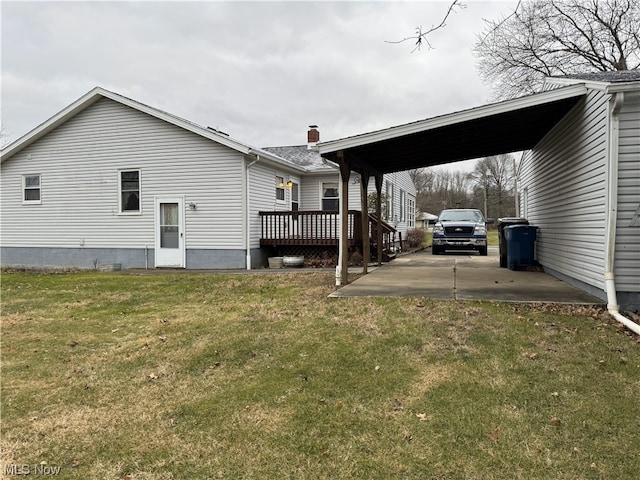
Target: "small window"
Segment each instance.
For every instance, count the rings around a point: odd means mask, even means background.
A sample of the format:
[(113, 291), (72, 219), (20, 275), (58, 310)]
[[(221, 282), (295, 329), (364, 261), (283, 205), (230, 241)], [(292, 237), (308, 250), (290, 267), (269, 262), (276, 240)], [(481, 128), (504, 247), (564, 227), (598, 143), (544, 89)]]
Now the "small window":
[(276, 199), (278, 201), (285, 201), (285, 188), (284, 177), (278, 176), (275, 177)]
[(299, 184), (294, 182), (291, 182), (291, 210), (294, 211), (298, 211), (299, 209)]
[(23, 183), (23, 203), (32, 204), (41, 204), (41, 174), (36, 175), (23, 175), (22, 179)]
[(326, 182), (322, 184), (322, 193), (321, 206), (322, 210), (329, 211), (339, 211), (339, 205), (338, 182)]
[(140, 213), (140, 170), (130, 170), (128, 171), (119, 171), (119, 178), (120, 202), (120, 209), (121, 213)]
[(400, 210), (400, 221), (404, 221), (405, 220), (406, 200), (406, 192), (402, 189), (400, 189), (400, 206), (399, 204)]

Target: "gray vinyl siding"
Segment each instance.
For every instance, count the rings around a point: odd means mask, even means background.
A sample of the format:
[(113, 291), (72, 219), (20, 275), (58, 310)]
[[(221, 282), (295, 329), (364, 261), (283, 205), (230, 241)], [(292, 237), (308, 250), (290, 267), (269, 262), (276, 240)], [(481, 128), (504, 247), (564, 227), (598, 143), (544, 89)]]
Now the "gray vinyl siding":
[[(184, 195), (186, 204), (194, 201), (198, 209), (185, 208), (186, 249), (242, 249), (243, 218), (241, 188), (244, 164), (242, 154), (216, 143), (111, 100), (102, 99), (2, 164), (2, 245), (25, 247), (154, 248), (154, 196)], [(141, 173), (141, 215), (120, 215), (118, 209), (118, 171), (122, 169), (139, 169)], [(21, 199), (21, 176), (30, 173), (42, 174), (42, 205), (23, 205)]]
[(631, 225), (633, 217), (640, 206), (640, 95), (633, 96), (625, 95), (625, 102), (620, 113), (619, 122), (619, 138), (618, 201), (616, 239), (616, 256), (614, 265), (617, 289), (626, 292), (640, 292), (640, 224)]
[(537, 246), (537, 259), (543, 266), (600, 289), (604, 289), (604, 277), (606, 198), (606, 162), (608, 151), (607, 129), (608, 104), (609, 96), (599, 91), (592, 91), (531, 151), (527, 153), (523, 162), (520, 179), (522, 187), (526, 190), (526, 215), (531, 224), (539, 227)]

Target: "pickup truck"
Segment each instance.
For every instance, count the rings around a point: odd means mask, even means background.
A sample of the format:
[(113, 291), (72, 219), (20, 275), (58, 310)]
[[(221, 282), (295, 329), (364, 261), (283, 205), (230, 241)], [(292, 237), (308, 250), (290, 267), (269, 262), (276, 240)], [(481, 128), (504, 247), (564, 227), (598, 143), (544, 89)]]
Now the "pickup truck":
[(486, 221), (481, 211), (474, 209), (445, 209), (440, 214), (433, 228), (432, 251), (433, 255), (443, 254), (445, 250), (477, 250), (480, 255), (487, 256), (487, 238)]

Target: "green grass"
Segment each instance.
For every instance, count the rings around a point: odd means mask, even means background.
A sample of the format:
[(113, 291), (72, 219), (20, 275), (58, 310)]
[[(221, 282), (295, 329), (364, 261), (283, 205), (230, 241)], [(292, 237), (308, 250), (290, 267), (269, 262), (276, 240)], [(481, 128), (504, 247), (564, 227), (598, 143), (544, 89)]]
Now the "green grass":
[(454, 303), (417, 299), (330, 299), (332, 274), (296, 273), (245, 275), (187, 274), (138, 275), (84, 272), (63, 274), (4, 273), (2, 277), (2, 472), (10, 464), (61, 466), (58, 478), (113, 479), (303, 478), (426, 479), (635, 479), (640, 468), (640, 417), (637, 410), (640, 390), (640, 345), (601, 312), (584, 307), (532, 306), (486, 303)]
[(489, 229), (487, 232), (487, 237), (488, 245), (498, 246), (499, 244), (499, 238), (498, 231)]

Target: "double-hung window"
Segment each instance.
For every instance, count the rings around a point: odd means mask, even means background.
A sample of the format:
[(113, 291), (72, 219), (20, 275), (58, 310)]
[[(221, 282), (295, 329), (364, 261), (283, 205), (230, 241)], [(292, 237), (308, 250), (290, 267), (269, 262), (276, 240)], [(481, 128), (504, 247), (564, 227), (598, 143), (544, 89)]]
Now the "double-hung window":
[(140, 204), (141, 193), (140, 170), (123, 170), (119, 172), (119, 191), (120, 213), (125, 214), (139, 214), (141, 211), (141, 202)]
[(291, 210), (294, 211), (298, 211), (299, 209), (299, 184), (295, 182), (291, 182)]
[(322, 182), (322, 188), (321, 209), (327, 211), (339, 211), (339, 203), (338, 182)]
[(22, 197), (23, 203), (28, 204), (41, 204), (41, 174), (30, 174), (28, 175), (23, 175), (22, 180)]
[(280, 176), (276, 176), (275, 179), (275, 185), (276, 201), (284, 202), (285, 200), (285, 188), (284, 177)]

